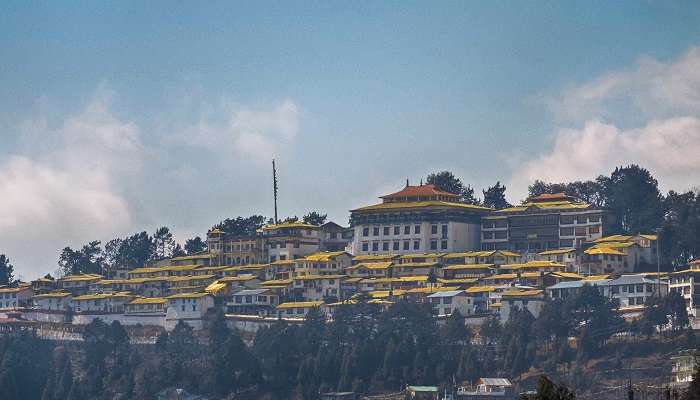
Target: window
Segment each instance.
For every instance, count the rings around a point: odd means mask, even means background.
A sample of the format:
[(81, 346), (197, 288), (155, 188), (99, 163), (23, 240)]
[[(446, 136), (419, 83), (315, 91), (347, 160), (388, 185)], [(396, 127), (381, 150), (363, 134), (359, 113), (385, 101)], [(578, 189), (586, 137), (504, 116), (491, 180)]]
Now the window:
[(452, 304), (452, 298), (450, 297), (447, 297), (443, 298), (443, 304)]
[(369, 236), (369, 229), (368, 227), (364, 227), (362, 232), (362, 236), (365, 237)]
[(400, 235), (400, 226), (394, 226), (393, 233), (395, 235)]
[(408, 225), (407, 224), (404, 228), (404, 234), (406, 235), (410, 234), (410, 226)]
[(419, 250), (420, 248), (420, 241), (416, 240), (417, 241), (414, 241), (413, 249), (415, 250)]
[(494, 233), (494, 238), (497, 239), (506, 239), (507, 237), (507, 231), (497, 231), (495, 232)]
[(403, 250), (408, 251), (410, 248), (410, 241), (404, 241), (403, 244)]
[(562, 215), (560, 218), (560, 224), (573, 224), (574, 222), (574, 217), (572, 216), (568, 216)]
[(379, 243), (377, 242), (373, 242), (372, 245), (372, 251), (378, 251), (379, 247)]
[(445, 250), (446, 248), (447, 250), (448, 245), (448, 241), (446, 240), (442, 240), (441, 243), (441, 249)]
[(390, 233), (390, 228), (388, 227), (384, 227), (383, 230), (383, 235), (388, 236)]
[(482, 232), (483, 236), (483, 239), (493, 239), (493, 233), (491, 232)]
[(587, 223), (587, 217), (584, 215), (580, 215), (576, 217), (576, 220), (577, 224), (583, 224)]
[(367, 242), (363, 242), (362, 245), (362, 251), (367, 252), (369, 248), (369, 244)]
[(584, 227), (577, 227), (575, 230), (576, 236), (585, 236), (587, 233), (587, 229)]
[(431, 234), (437, 234), (438, 232), (438, 226), (436, 225), (431, 225)]
[(374, 227), (373, 230), (373, 236), (378, 236), (379, 234), (379, 227)]
[(414, 234), (420, 234), (420, 225), (415, 225), (414, 230)]
[(389, 242), (383, 242), (382, 245), (382, 250), (384, 251), (388, 251), (389, 249)]
[(437, 248), (437, 240), (431, 240), (430, 243), (430, 249), (432, 250), (436, 250)]
[(294, 248), (298, 248), (300, 247), (300, 243), (299, 241), (295, 241), (293, 245)]
[(589, 234), (596, 234), (600, 232), (600, 227), (598, 226), (592, 226), (588, 228)]
[(394, 251), (398, 251), (400, 247), (400, 242), (398, 241), (394, 241), (393, 244), (393, 249)]
[(446, 238), (448, 234), (448, 225), (442, 225), (441, 228), (441, 233), (443, 238)]
[(561, 228), (560, 231), (560, 235), (563, 236), (573, 236), (574, 232), (574, 229), (572, 228)]

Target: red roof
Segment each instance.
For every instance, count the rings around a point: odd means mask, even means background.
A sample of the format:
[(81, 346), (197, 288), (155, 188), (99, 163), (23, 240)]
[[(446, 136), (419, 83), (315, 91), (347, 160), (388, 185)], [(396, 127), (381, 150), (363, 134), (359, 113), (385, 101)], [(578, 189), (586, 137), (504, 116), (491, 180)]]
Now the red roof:
[(413, 186), (408, 185), (400, 191), (380, 197), (380, 198), (385, 199), (398, 198), (411, 197), (415, 197), (434, 196), (438, 195), (454, 197), (461, 197), (455, 194), (439, 190), (434, 184), (425, 184), (427, 185)]
[(573, 197), (567, 195), (564, 193), (556, 193), (548, 194), (550, 193), (545, 193), (537, 196), (534, 196), (529, 199), (529, 201), (555, 201), (559, 200), (560, 201), (571, 200), (572, 198)]

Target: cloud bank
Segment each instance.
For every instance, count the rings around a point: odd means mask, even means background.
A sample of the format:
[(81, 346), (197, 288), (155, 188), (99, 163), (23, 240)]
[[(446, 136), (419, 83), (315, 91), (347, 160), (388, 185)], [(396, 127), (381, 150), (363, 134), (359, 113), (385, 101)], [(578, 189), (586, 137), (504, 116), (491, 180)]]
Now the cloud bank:
[(586, 83), (568, 88), (558, 95), (543, 99), (560, 127), (551, 150), (523, 162), (517, 167), (508, 184), (513, 200), (525, 198), (527, 191), (527, 185), (537, 179), (554, 182), (591, 179), (601, 174), (609, 174), (616, 166), (634, 163), (647, 167), (659, 180), (663, 190), (687, 190), (700, 184), (700, 108), (700, 48), (694, 46), (676, 60), (666, 63), (647, 57), (640, 59), (633, 68), (610, 73)]

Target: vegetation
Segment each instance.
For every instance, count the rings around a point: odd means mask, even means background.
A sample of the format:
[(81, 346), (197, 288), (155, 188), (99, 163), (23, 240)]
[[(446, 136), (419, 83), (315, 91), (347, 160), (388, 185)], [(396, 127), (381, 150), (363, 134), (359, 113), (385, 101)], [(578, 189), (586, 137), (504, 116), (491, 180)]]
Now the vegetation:
[(10, 285), (15, 283), (14, 274), (14, 267), (11, 263), (9, 258), (4, 254), (0, 254), (0, 286), (6, 285)]
[(426, 183), (435, 185), (440, 190), (451, 193), (461, 195), (462, 201), (468, 204), (480, 205), (479, 199), (475, 197), (474, 189), (470, 185), (465, 184), (450, 171), (440, 171), (442, 172), (432, 173), (427, 176)]

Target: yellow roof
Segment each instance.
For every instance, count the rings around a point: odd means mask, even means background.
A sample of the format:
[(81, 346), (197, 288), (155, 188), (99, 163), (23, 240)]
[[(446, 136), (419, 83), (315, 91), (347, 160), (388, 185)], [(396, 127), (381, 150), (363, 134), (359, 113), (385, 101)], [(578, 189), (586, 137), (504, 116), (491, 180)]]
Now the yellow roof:
[(128, 297), (132, 295), (128, 292), (119, 292), (115, 293), (107, 294), (109, 293), (91, 294), (73, 297), (73, 301), (85, 301), (103, 299), (115, 297)]
[(422, 258), (438, 258), (442, 257), (447, 253), (415, 253), (411, 254), (405, 254), (400, 256), (400, 259), (405, 260), (405, 259)]
[(212, 254), (208, 253), (204, 253), (202, 254), (198, 254), (182, 256), (175, 257), (171, 258), (171, 261), (187, 260), (200, 259), (207, 259), (212, 258)]
[(126, 304), (159, 304), (166, 303), (168, 299), (161, 297), (139, 297), (134, 299), (128, 303)]
[(301, 222), (284, 222), (276, 224), (271, 224), (263, 226), (262, 229), (264, 231), (268, 230), (272, 230), (288, 228), (292, 228), (315, 229), (319, 229), (319, 226), (308, 224)]
[(311, 261), (329, 261), (338, 256), (345, 254), (349, 254), (344, 251), (338, 251), (334, 252), (321, 252), (305, 256), (302, 260)]
[(549, 275), (554, 276), (566, 278), (577, 279), (579, 280), (584, 279), (584, 276), (580, 275), (576, 273), (559, 271), (554, 271), (556, 272), (552, 272), (548, 273)]
[(586, 203), (581, 202), (577, 202), (566, 200), (560, 200), (558, 201), (547, 201), (525, 202), (518, 206), (503, 209), (497, 211), (502, 212), (517, 212), (524, 211), (531, 207), (545, 210), (552, 209), (586, 209), (591, 207), (591, 205)]
[(551, 261), (541, 260), (532, 260), (534, 261), (529, 261), (525, 263), (511, 264), (506, 264), (501, 266), (502, 269), (509, 269), (513, 270), (535, 268), (535, 269), (542, 268), (563, 268), (567, 267), (563, 264)]
[(415, 276), (406, 276), (395, 278), (399, 280), (397, 281), (406, 282), (426, 282), (430, 276), (426, 275), (417, 275)]
[(601, 247), (595, 246), (597, 247), (590, 248), (584, 251), (584, 253), (591, 255), (613, 255), (626, 256), (626, 254), (618, 250), (611, 248), (605, 247)]
[(353, 257), (353, 261), (373, 261), (388, 260), (392, 260), (398, 258), (398, 255), (389, 254), (386, 254), (382, 255), (358, 255)]
[(508, 290), (501, 293), (501, 296), (511, 297), (514, 296), (538, 296), (542, 294), (543, 292), (542, 290), (532, 289), (517, 289), (515, 290)]
[(420, 287), (416, 288), (413, 288), (406, 290), (406, 293), (433, 293), (449, 291), (456, 291), (455, 287)]
[(490, 208), (483, 207), (464, 203), (460, 203), (440, 201), (415, 201), (413, 202), (391, 202), (383, 203), (367, 206), (352, 210), (350, 212), (375, 211), (402, 209), (413, 209), (433, 208), (437, 209), (446, 208), (480, 211), (490, 211)]
[(446, 270), (450, 271), (455, 270), (477, 270), (490, 269), (495, 265), (493, 264), (459, 264), (457, 265), (450, 265), (442, 268), (442, 270)]
[(295, 264), (295, 260), (279, 260), (272, 262), (271, 265), (291, 265)]
[(431, 267), (435, 267), (439, 265), (438, 263), (434, 262), (410, 262), (406, 263), (394, 264), (394, 268), (412, 268)]
[(368, 295), (374, 298), (386, 298), (390, 296), (390, 294), (394, 296), (400, 296), (404, 294), (406, 290), (397, 289), (395, 289), (391, 291), (387, 290), (377, 291), (373, 291), (367, 292)]
[(231, 282), (244, 281), (248, 281), (256, 279), (258, 279), (256, 275), (248, 274), (241, 274), (241, 275), (225, 277), (219, 279), (218, 282)]
[(319, 280), (336, 279), (340, 279), (346, 277), (346, 275), (305, 275), (303, 276), (298, 276), (293, 278), (293, 280)]
[(349, 270), (353, 270), (357, 269), (364, 268), (372, 270), (381, 270), (390, 268), (393, 264), (392, 262), (363, 262), (347, 268), (345, 269)]
[(478, 278), (461, 278), (453, 279), (439, 278), (436, 280), (440, 283), (445, 284), (463, 284), (474, 283), (478, 282)]
[(275, 286), (288, 285), (292, 283), (294, 281), (291, 279), (280, 279), (278, 280), (270, 280), (261, 282), (262, 287), (263, 286)]
[(517, 253), (505, 250), (480, 250), (478, 251), (473, 251), (457, 253), (450, 253), (443, 256), (443, 258), (453, 258), (476, 257), (489, 257), (494, 255), (498, 253), (504, 256), (509, 257), (521, 257), (521, 255)]
[(68, 281), (70, 282), (75, 281), (79, 281), (98, 280), (104, 278), (100, 275), (94, 274), (82, 274), (78, 275), (67, 275), (60, 279), (62, 281)]
[(197, 292), (199, 293), (184, 293), (172, 295), (167, 297), (167, 299), (171, 299), (190, 298), (199, 298), (204, 297), (209, 295), (209, 293)]
[(538, 255), (554, 255), (565, 254), (577, 251), (573, 248), (565, 248), (561, 249), (549, 250), (538, 253)]
[(600, 274), (602, 275), (591, 275), (584, 278), (584, 280), (589, 281), (596, 281), (601, 280), (608, 279), (610, 275), (604, 274)]
[(321, 301), (306, 301), (304, 302), (288, 302), (277, 305), (277, 309), (302, 308), (307, 308), (318, 307), (322, 305), (324, 303)]
[(218, 293), (223, 290), (228, 286), (224, 283), (220, 283), (217, 281), (212, 283), (205, 288), (205, 292), (214, 294)]
[(491, 286), (475, 286), (465, 289), (466, 294), (467, 293), (475, 293), (490, 292), (495, 291), (495, 287)]
[(72, 293), (64, 292), (51, 292), (49, 293), (41, 294), (33, 296), (33, 298), (60, 298), (68, 296), (72, 295), (70, 294)]

